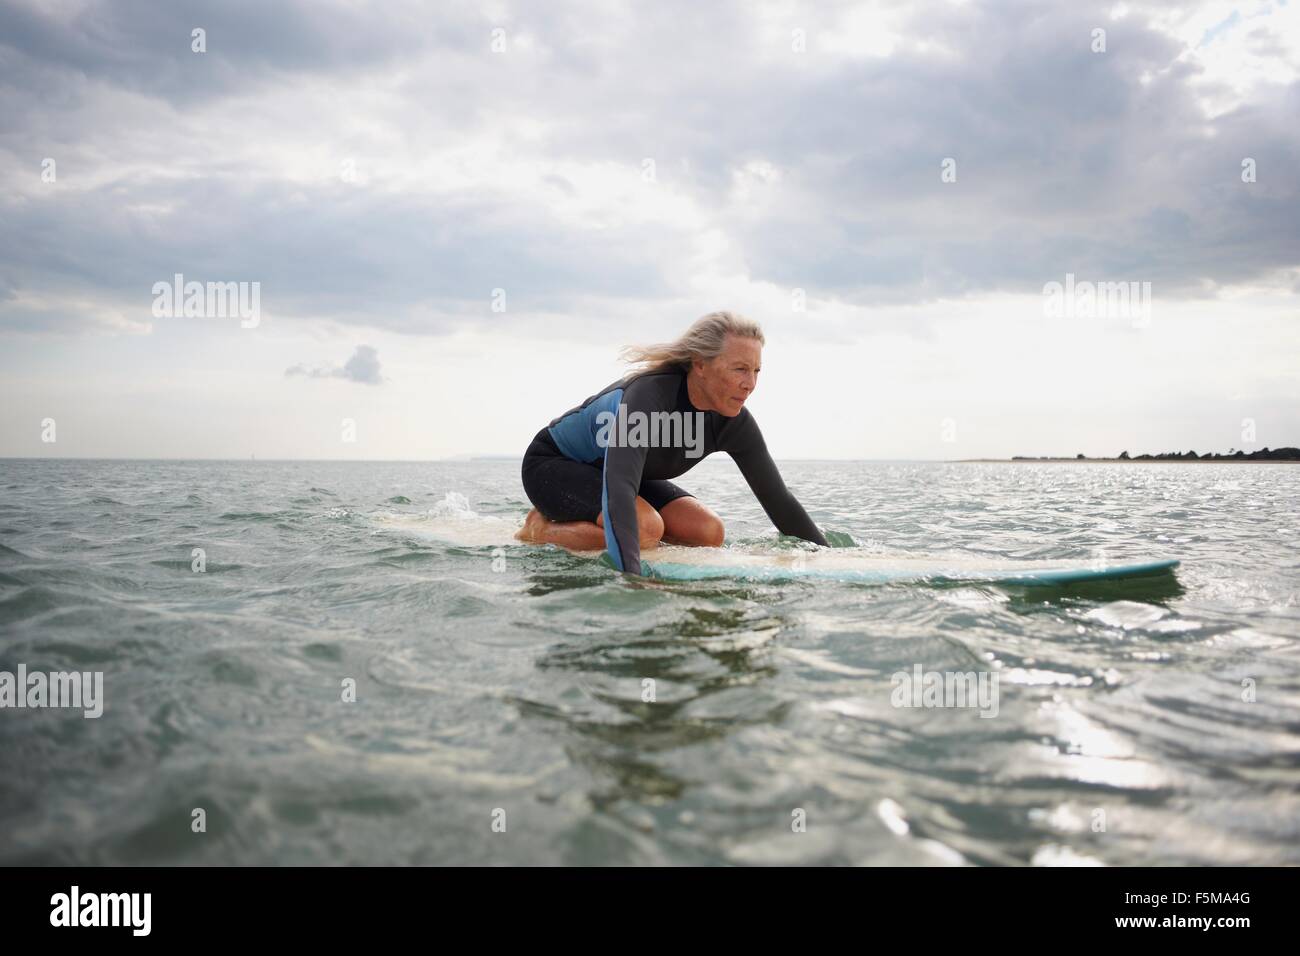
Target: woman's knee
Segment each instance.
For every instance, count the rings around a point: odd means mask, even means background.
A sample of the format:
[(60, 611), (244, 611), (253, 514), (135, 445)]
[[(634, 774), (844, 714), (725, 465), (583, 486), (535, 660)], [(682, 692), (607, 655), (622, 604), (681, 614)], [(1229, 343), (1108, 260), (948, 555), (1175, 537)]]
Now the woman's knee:
[(663, 513), (665, 524), (665, 538), (668, 542), (692, 546), (721, 547), (725, 539), (725, 529), (722, 520), (706, 506), (691, 497), (683, 497), (666, 504)]
[(709, 547), (721, 547), (725, 540), (725, 528), (720, 518), (710, 513), (701, 519), (696, 536), (702, 546)]
[(675, 525), (671, 530), (670, 538), (679, 538), (684, 543), (695, 546), (712, 547), (721, 547), (725, 539), (725, 529), (721, 519), (706, 508), (701, 507), (689, 516), (688, 520)]
[[(639, 496), (635, 500), (639, 541), (642, 547), (652, 546), (660, 542), (664, 534), (664, 522), (659, 512), (644, 499)], [(603, 513), (598, 513), (595, 520), (596, 526), (604, 528), (604, 518)]]
[(642, 547), (659, 543), (664, 533), (664, 523), (662, 517), (657, 510), (642, 498), (638, 497), (636, 502), (639, 537)]

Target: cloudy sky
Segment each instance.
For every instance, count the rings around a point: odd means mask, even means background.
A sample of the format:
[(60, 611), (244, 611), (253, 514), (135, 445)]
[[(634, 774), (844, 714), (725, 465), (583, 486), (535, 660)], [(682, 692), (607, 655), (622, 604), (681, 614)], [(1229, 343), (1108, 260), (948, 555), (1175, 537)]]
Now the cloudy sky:
[[(1300, 3), (791, 2), (521, 3), (0, 0), (0, 456), (421, 459), (521, 452), (539, 427), (619, 376), (620, 346), (670, 338), (704, 312), (733, 308), (763, 322), (769, 342), (752, 408), (778, 458), (941, 458), (1300, 446)], [(237, 283), (257, 310), (225, 315), (167, 307), (158, 289), (182, 282)], [(1136, 299), (1109, 311), (1081, 297), (1055, 315), (1044, 289), (1071, 283), (1135, 283)]]

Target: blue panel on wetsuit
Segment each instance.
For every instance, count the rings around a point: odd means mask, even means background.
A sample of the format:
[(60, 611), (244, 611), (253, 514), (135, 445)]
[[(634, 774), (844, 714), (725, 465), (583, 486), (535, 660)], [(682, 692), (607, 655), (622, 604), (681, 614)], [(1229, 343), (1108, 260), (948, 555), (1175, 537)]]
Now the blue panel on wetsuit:
[(623, 395), (623, 388), (616, 388), (594, 399), (590, 404), (576, 410), (549, 428), (549, 432), (556, 445), (565, 456), (576, 461), (585, 462), (602, 461), (606, 451), (596, 443), (596, 436), (600, 426), (596, 419), (601, 412), (616, 414)]

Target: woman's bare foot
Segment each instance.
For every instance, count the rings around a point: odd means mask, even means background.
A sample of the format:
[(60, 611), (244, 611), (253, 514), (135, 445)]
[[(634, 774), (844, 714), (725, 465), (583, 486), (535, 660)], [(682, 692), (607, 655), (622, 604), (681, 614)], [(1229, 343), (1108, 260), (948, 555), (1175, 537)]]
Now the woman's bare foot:
[(575, 551), (596, 551), (605, 549), (603, 528), (594, 522), (554, 522), (544, 517), (535, 507), (527, 516), (523, 527), (514, 535), (517, 539), (537, 544), (553, 544)]
[(530, 542), (541, 541), (541, 534), (549, 523), (540, 513), (537, 508), (533, 508), (526, 517), (524, 526), (513, 536), (517, 539)]
[[(603, 516), (598, 515), (596, 521), (553, 522), (547, 519), (535, 507), (526, 517), (524, 525), (515, 535), (516, 539), (538, 544), (550, 543), (575, 551), (600, 551), (606, 548)], [(664, 524), (658, 512), (643, 499), (638, 496), (636, 503), (641, 549), (648, 550), (657, 547), (663, 534)]]

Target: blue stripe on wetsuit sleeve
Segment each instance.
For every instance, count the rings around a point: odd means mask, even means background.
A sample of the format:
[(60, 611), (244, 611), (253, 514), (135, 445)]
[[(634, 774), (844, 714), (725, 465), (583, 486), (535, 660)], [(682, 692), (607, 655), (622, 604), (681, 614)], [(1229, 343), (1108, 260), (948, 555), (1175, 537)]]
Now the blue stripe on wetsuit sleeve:
[[(619, 409), (624, 397), (625, 389), (616, 387), (609, 393), (612, 400), (603, 410), (614, 412), (615, 418), (608, 433), (610, 440), (603, 450), (602, 475), (602, 500), (601, 504), (603, 519), (606, 548), (614, 565), (619, 571), (626, 572), (628, 563), (625, 559), (624, 551), (618, 540), (616, 524), (610, 510), (608, 497), (609, 481), (609, 445), (613, 444), (613, 435), (618, 426)], [(639, 553), (639, 531), (634, 494), (631, 504), (632, 512), (632, 547)], [(598, 428), (593, 416), (592, 423), (593, 430)], [(595, 439), (595, 431), (593, 431), (593, 443)]]
[[(618, 571), (641, 573), (641, 531), (637, 516), (636, 483), (632, 487), (632, 501), (627, 502), (633, 513), (629, 515), (620, 510), (625, 522), (621, 528), (610, 508), (610, 447), (616, 442), (616, 430), (619, 425), (619, 409), (624, 400), (624, 389), (613, 389), (614, 400), (610, 409), (615, 415), (608, 437), (601, 469), (601, 513), (604, 517), (604, 546)], [(624, 542), (619, 541), (619, 532), (623, 533)], [(629, 467), (625, 461), (620, 467)]]
[(614, 531), (608, 505), (608, 484), (606, 476), (606, 470), (608, 455), (608, 447), (605, 451), (606, 460), (602, 468), (602, 510), (606, 548), (617, 570), (621, 571), (625, 570), (621, 552)]

